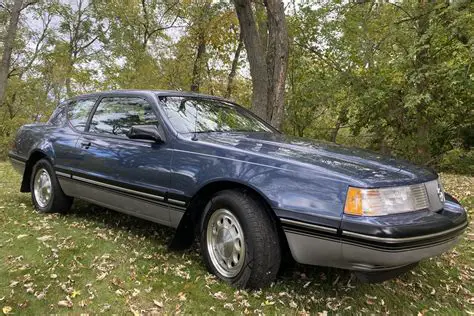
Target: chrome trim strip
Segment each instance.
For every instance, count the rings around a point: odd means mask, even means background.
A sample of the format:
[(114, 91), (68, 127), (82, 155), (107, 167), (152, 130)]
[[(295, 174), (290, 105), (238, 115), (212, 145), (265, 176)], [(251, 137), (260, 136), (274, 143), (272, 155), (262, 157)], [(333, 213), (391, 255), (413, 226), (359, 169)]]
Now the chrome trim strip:
[[(318, 214), (317, 217), (320, 218), (325, 218), (340, 221), (341, 217), (339, 216), (334, 216), (323, 214)], [(275, 212), (276, 211), (288, 212), (288, 210), (281, 208), (274, 208)], [(280, 218), (284, 218), (285, 215), (281, 215)]]
[(184, 206), (186, 203), (186, 202), (174, 199), (172, 199), (168, 198), (167, 201), (171, 203)]
[(457, 230), (464, 230), (467, 226), (467, 222), (466, 222), (453, 228), (440, 232), (426, 235), (410, 237), (400, 238), (392, 238), (372, 236), (353, 232), (349, 231), (342, 231), (342, 234), (346, 236), (354, 237), (367, 240), (388, 243), (398, 243), (409, 242), (427, 239), (444, 235), (448, 234)]
[(293, 220), (284, 218), (280, 218), (280, 221), (285, 224), (289, 224), (302, 227), (311, 229), (319, 231), (334, 233), (334, 234), (337, 233), (337, 229), (323, 226), (307, 223)]
[(55, 171), (56, 175), (59, 176), (65, 177), (67, 178), (71, 178), (71, 175), (70, 174), (57, 171)]
[(164, 201), (164, 197), (163, 196), (146, 193), (134, 190), (123, 188), (118, 186), (112, 185), (105, 183), (73, 175), (72, 178), (73, 179), (84, 182), (116, 190), (128, 193), (130, 193), (138, 195), (149, 198), (155, 199), (159, 201)]

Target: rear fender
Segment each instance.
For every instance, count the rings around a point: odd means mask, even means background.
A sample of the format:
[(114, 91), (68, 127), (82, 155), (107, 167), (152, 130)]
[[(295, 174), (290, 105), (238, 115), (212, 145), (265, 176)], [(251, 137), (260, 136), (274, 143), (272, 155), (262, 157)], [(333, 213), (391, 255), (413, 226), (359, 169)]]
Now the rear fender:
[(33, 168), (37, 161), (41, 159), (46, 158), (54, 165), (55, 156), (53, 146), (48, 141), (42, 140), (29, 152), (28, 158), (26, 162), (22, 181), (20, 189), (20, 192), (30, 192), (30, 185)]

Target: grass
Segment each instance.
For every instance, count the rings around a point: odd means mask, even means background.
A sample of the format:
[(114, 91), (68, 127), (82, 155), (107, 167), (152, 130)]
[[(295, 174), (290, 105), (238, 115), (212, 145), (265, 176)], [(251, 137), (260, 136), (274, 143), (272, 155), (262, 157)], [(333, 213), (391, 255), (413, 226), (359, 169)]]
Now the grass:
[[(4, 313), (23, 314), (49, 314), (53, 313), (94, 314), (101, 313), (132, 314), (199, 314), (215, 312), (225, 314), (241, 313), (248, 314), (344, 314), (355, 313), (392, 314), (474, 314), (474, 235), (472, 223), (454, 251), (423, 262), (415, 269), (399, 278), (379, 284), (362, 284), (347, 271), (327, 268), (296, 265), (287, 271), (269, 288), (259, 291), (236, 290), (217, 280), (207, 272), (201, 260), (197, 245), (187, 252), (172, 252), (166, 248), (173, 235), (173, 230), (76, 200), (71, 212), (64, 215), (41, 215), (33, 210), (29, 194), (19, 193), (20, 176), (6, 163), (0, 163), (0, 306)], [(472, 214), (474, 177), (443, 174), (445, 188), (454, 194)]]

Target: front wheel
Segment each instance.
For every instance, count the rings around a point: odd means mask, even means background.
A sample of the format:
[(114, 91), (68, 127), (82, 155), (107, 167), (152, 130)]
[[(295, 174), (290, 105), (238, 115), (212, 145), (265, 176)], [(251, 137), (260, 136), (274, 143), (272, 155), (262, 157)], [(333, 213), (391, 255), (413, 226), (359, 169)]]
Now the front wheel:
[(73, 199), (70, 197), (64, 194), (55, 175), (54, 170), (50, 162), (45, 159), (41, 159), (34, 165), (30, 185), (33, 205), (38, 212), (45, 213), (59, 212), (60, 213), (68, 211), (70, 209)]
[(226, 190), (217, 193), (210, 201), (206, 207), (201, 221), (201, 250), (208, 270), (223, 280), (238, 288), (261, 288), (269, 285), (276, 277), (281, 262), (281, 250), (277, 230), (274, 222), (259, 201), (242, 190)]

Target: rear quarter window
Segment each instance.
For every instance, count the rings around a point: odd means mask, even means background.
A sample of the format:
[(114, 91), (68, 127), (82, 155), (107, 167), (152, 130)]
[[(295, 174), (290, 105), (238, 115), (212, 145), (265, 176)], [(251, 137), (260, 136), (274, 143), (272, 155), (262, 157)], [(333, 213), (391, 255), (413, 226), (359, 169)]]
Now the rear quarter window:
[(96, 101), (95, 97), (94, 99), (84, 99), (74, 100), (69, 103), (67, 107), (67, 116), (69, 121), (74, 128), (80, 131), (84, 131), (90, 113)]
[(63, 126), (65, 125), (67, 121), (66, 116), (66, 110), (67, 102), (59, 104), (52, 114), (48, 121), (49, 124), (56, 126)]

